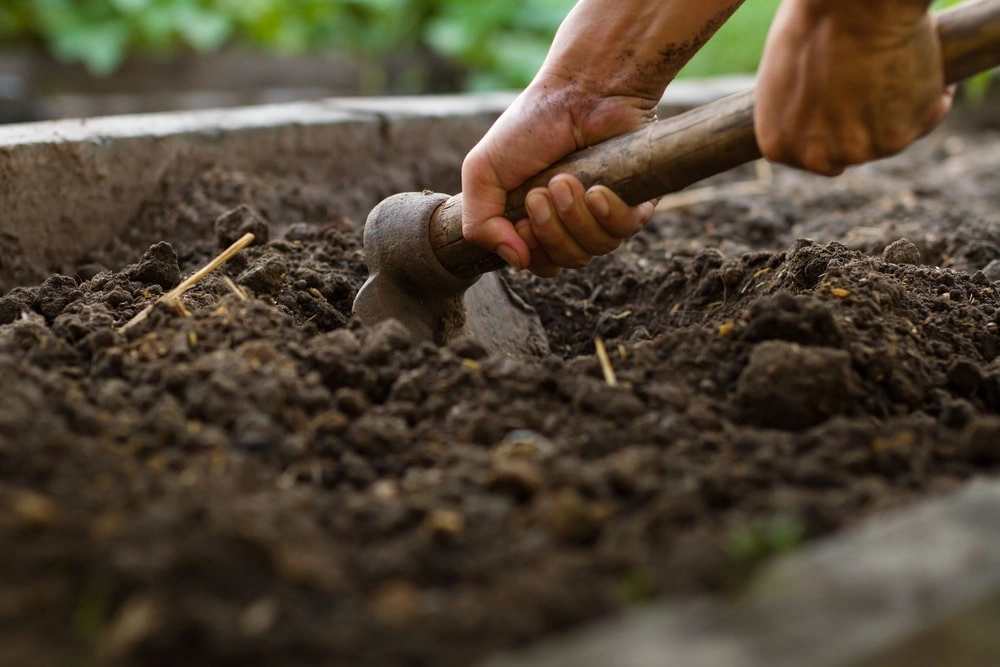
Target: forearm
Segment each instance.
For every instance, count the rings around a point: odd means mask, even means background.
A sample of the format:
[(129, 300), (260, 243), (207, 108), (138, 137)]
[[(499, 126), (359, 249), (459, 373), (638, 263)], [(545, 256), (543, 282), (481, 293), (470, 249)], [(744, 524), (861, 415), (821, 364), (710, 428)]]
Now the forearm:
[(560, 26), (549, 53), (536, 79), (560, 81), (582, 90), (606, 97), (616, 95), (658, 100), (673, 77), (741, 4), (743, 0), (660, 0), (580, 0)]

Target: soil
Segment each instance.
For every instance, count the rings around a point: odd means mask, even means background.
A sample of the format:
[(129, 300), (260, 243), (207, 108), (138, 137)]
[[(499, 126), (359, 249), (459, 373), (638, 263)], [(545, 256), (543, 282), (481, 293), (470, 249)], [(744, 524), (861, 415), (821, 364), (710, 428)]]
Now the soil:
[[(65, 275), (0, 297), (0, 370), (5, 378), (0, 416), (0, 665), (463, 665), (653, 600), (695, 594), (734, 595), (760, 562), (866, 517), (948, 490), (1000, 468), (1000, 188), (1000, 134), (940, 131), (899, 157), (826, 179), (780, 169), (764, 180), (751, 166), (715, 179), (716, 193), (706, 201), (667, 210), (618, 251), (554, 281), (510, 273), (515, 288), (537, 308), (548, 330), (553, 355), (543, 359), (490, 358), (474, 340), (441, 347), (415, 342), (396, 321), (368, 329), (350, 321), (352, 297), (365, 276), (359, 221), (344, 219), (317, 193), (286, 181), (215, 169), (141, 211), (128, 236)], [(147, 320), (123, 332), (127, 320), (249, 228), (259, 240), (184, 296), (184, 312), (158, 305)], [(603, 339), (617, 383), (610, 382), (594, 350)]]

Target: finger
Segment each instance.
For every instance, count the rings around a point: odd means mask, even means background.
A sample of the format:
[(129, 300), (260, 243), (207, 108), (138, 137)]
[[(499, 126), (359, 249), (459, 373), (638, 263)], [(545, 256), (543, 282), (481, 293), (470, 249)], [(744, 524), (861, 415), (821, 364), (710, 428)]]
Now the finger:
[(532, 230), (530, 221), (528, 218), (524, 218), (515, 223), (515, 229), (532, 253), (540, 247), (538, 240), (536, 239)]
[(529, 215), (532, 231), (540, 246), (556, 265), (567, 268), (582, 268), (588, 264), (592, 256), (579, 245), (567, 231), (558, 213), (553, 194), (546, 188), (535, 188), (526, 195), (525, 202)]
[(529, 248), (517, 233), (512, 223), (503, 216), (506, 204), (507, 192), (500, 184), (493, 171), (475, 163), (474, 159), (468, 157), (462, 168), (463, 196), (462, 221), (463, 236), (467, 241), (498, 254), (509, 264), (518, 268), (527, 268), (531, 260)]
[(957, 85), (954, 84), (946, 86), (938, 102), (931, 111), (926, 122), (921, 136), (928, 134), (942, 122), (943, 122), (952, 109), (957, 89)]
[(555, 264), (540, 245), (535, 237), (531, 227), (530, 221), (526, 218), (515, 223), (515, 229), (524, 241), (531, 251), (531, 263), (527, 268), (533, 273), (544, 278), (550, 278), (561, 274), (562, 268)]
[(561, 274), (563, 268), (557, 264), (545, 253), (544, 249), (540, 249), (532, 254), (532, 261), (529, 270), (540, 277), (545, 278), (553, 278)]
[[(549, 189), (564, 228), (571, 238), (591, 257), (609, 253), (620, 245), (620, 239), (605, 230), (598, 218), (602, 218), (611, 216), (610, 201), (606, 202), (607, 206), (596, 215), (588, 202), (584, 188), (578, 178), (566, 174), (557, 176), (550, 180)], [(619, 202), (624, 210), (624, 215), (629, 217), (628, 207), (623, 202)], [(599, 206), (604, 203), (598, 198), (597, 202)], [(610, 195), (610, 190), (604, 189)]]
[(788, 164), (823, 176), (838, 176), (844, 171), (845, 167), (838, 154), (834, 153), (829, 144), (831, 139), (826, 132), (821, 131), (814, 134), (807, 134), (800, 140), (798, 150), (794, 152)]
[(588, 207), (600, 226), (603, 232), (614, 239), (621, 240), (632, 237), (639, 232), (652, 216), (655, 206), (655, 202), (647, 202), (631, 207), (622, 199), (606, 186), (597, 185), (588, 189), (585, 196)]
[(490, 250), (498, 255), (510, 265), (516, 268), (527, 268), (531, 261), (531, 251), (519, 235), (510, 221), (500, 215), (485, 220), (467, 223), (463, 220), (463, 236), (467, 241)]
[(837, 161), (844, 165), (851, 165), (864, 163), (877, 157), (869, 131), (862, 124), (858, 123), (842, 129), (838, 149)]

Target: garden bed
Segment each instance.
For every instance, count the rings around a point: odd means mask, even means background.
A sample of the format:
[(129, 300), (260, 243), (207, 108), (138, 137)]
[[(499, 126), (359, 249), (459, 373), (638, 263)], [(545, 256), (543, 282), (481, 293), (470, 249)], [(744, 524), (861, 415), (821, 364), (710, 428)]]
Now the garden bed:
[[(744, 168), (716, 179), (708, 200), (665, 207), (641, 234), (586, 269), (549, 281), (511, 273), (514, 288), (538, 309), (549, 335), (552, 356), (538, 360), (490, 357), (472, 340), (443, 347), (417, 343), (394, 321), (371, 329), (350, 322), (351, 301), (366, 274), (357, 207), (292, 170), (263, 172), (207, 162), (173, 176), (133, 215), (107, 223), (119, 234), (34, 286), (12, 288), (0, 300), (0, 368), (5, 376), (0, 432), (0, 662), (27, 666), (96, 661), (100, 664), (466, 665), (656, 600), (737, 595), (762, 561), (875, 515), (956, 489), (1000, 467), (999, 191), (1000, 134), (954, 128), (939, 131), (903, 155), (829, 180), (781, 169)], [(122, 332), (124, 323), (234, 240), (234, 216), (258, 234), (257, 242), (187, 293), (184, 313), (160, 306), (143, 322)], [(594, 352), (597, 338), (607, 349), (614, 380)]]

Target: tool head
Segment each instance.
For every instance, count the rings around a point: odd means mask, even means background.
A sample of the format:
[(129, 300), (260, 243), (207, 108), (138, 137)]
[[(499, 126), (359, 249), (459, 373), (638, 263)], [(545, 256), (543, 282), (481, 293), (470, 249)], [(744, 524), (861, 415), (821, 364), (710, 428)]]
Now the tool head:
[(366, 221), (363, 242), (370, 275), (354, 299), (354, 315), (369, 326), (388, 319), (396, 319), (405, 325), (416, 339), (445, 344), (459, 337), (473, 337), (489, 352), (520, 357), (540, 357), (548, 352), (547, 340), (536, 311), (513, 292), (500, 274), (490, 273), (470, 278), (461, 278), (448, 271), (437, 258), (430, 240), (429, 223), (436, 210), (448, 199), (447, 195), (432, 193), (403, 193), (389, 197), (374, 208)]

